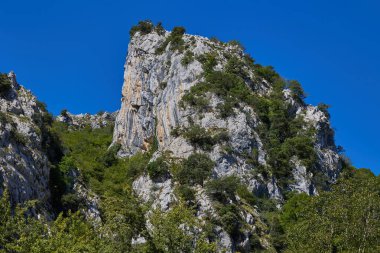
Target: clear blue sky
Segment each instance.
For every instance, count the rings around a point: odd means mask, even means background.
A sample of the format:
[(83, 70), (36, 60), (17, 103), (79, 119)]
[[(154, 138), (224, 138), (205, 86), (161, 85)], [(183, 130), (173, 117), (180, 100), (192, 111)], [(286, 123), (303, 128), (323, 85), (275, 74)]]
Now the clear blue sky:
[(335, 0), (285, 1), (281, 0), (221, 1), (172, 1), (72, 0), (58, 1), (54, 0), (34, 1), (2, 0), (0, 4), (0, 72), (15, 70), (20, 83), (33, 91), (39, 99), (47, 103), (50, 111), (57, 115), (63, 107), (74, 113), (86, 112), (95, 113), (101, 110), (116, 111), (120, 104), (123, 69), (129, 38), (128, 30), (141, 19), (150, 19), (155, 22), (162, 21), (167, 29), (180, 25), (187, 28), (188, 33), (217, 37), (224, 41), (235, 39), (242, 42), (259, 64), (272, 65), (286, 78), (300, 80), (309, 96), (308, 102), (315, 104), (323, 102), (331, 105), (332, 123), (336, 130), (336, 142), (344, 147), (355, 166), (370, 168), (378, 174), (380, 170), (379, 144), (380, 140), (380, 79), (379, 70), (380, 48), (380, 2), (376, 0), (370, 1)]

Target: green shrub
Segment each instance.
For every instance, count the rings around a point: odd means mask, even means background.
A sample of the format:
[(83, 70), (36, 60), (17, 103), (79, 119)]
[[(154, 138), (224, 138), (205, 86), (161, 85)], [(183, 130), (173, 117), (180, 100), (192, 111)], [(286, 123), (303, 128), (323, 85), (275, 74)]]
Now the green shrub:
[(147, 167), (147, 170), (149, 175), (152, 180), (156, 180), (166, 176), (169, 174), (169, 164), (165, 161), (164, 157), (159, 157), (154, 161), (149, 163)]
[(190, 91), (185, 93), (185, 95), (181, 98), (180, 105), (183, 109), (187, 105), (188, 105), (195, 108), (198, 112), (203, 112), (209, 110), (209, 99), (206, 98), (204, 93), (201, 92), (202, 86), (200, 85), (196, 85), (191, 87)]
[(179, 132), (176, 133), (178, 134), (182, 134), (185, 139), (193, 146), (200, 149), (208, 151), (212, 150), (213, 146), (218, 143), (225, 142), (229, 140), (229, 137), (228, 132), (220, 129), (208, 130), (207, 129), (195, 124), (193, 124), (189, 126), (191, 127), (186, 128)]
[(193, 125), (188, 128), (185, 129), (183, 133), (183, 137), (192, 145), (197, 148), (199, 148), (205, 150), (211, 150), (214, 145), (215, 145), (215, 141), (212, 136), (210, 132), (204, 128), (198, 125)]
[(150, 20), (146, 20), (144, 21), (139, 21), (137, 25), (133, 26), (131, 28), (129, 33), (131, 38), (138, 32), (140, 32), (141, 35), (145, 35), (151, 33), (154, 27), (151, 21)]
[(4, 97), (5, 96), (7, 95), (11, 88), (11, 83), (7, 75), (7, 74), (0, 73), (0, 96)]
[(9, 116), (5, 113), (4, 112), (0, 112), (0, 123), (4, 126), (6, 125), (4, 124), (10, 123), (11, 120)]
[(234, 109), (236, 105), (235, 103), (236, 102), (231, 99), (227, 99), (226, 101), (219, 103), (216, 107), (216, 108), (218, 111), (218, 116), (221, 118), (225, 119), (231, 116), (234, 116), (235, 114)]
[(165, 29), (163, 27), (161, 22), (158, 22), (154, 29), (155, 30), (157, 34), (162, 36), (165, 35)]
[(203, 182), (212, 175), (212, 170), (215, 164), (206, 154), (194, 153), (182, 162), (182, 166), (177, 173), (176, 177), (181, 184), (197, 185), (196, 184), (203, 186)]
[(167, 82), (161, 82), (159, 85), (160, 89), (163, 90), (167, 87)]
[(184, 55), (184, 56), (181, 61), (181, 63), (183, 66), (187, 66), (188, 65), (192, 62), (194, 61), (194, 55), (192, 51), (188, 50), (187, 50)]
[(247, 74), (248, 75), (244, 68), (245, 68), (245, 63), (235, 56), (232, 56), (232, 57), (228, 59), (227, 63), (224, 69), (225, 69), (226, 72), (232, 74), (239, 76), (243, 78), (247, 78)]
[(229, 41), (227, 44), (230, 45), (235, 46), (239, 48), (244, 51), (245, 49), (243, 45), (242, 45), (240, 41), (234, 40)]
[(219, 207), (217, 211), (220, 218), (220, 221), (223, 228), (232, 238), (237, 239), (241, 233), (240, 231), (240, 227), (242, 223), (242, 219), (239, 215), (239, 211), (238, 207), (234, 204), (229, 204)]
[(211, 72), (212, 72), (214, 68), (217, 64), (217, 54), (213, 52), (209, 52), (211, 53), (206, 53), (198, 56), (197, 59), (202, 65), (203, 70), (206, 75)]
[(194, 203), (195, 201), (195, 190), (191, 188), (187, 185), (179, 185), (177, 189), (179, 195), (182, 199), (188, 203)]
[(272, 66), (266, 66), (264, 67), (259, 64), (256, 64), (255, 66), (256, 74), (261, 77), (270, 82), (271, 83), (273, 83), (276, 79), (280, 77), (278, 73), (276, 72)]
[(19, 132), (15, 129), (12, 129), (10, 132), (10, 138), (15, 141), (15, 142), (19, 144), (25, 145), (29, 142), (28, 141), (27, 137), (23, 135), (23, 134)]
[(67, 211), (71, 210), (70, 211), (74, 212), (78, 211), (81, 201), (77, 194), (73, 193), (67, 193), (62, 196), (61, 201), (63, 208), (63, 210), (67, 212)]
[(328, 119), (330, 118), (330, 114), (328, 110), (330, 107), (329, 105), (323, 103), (319, 103), (317, 107), (317, 108), (325, 114)]
[(252, 206), (256, 204), (256, 200), (252, 192), (249, 191), (245, 185), (240, 184), (237, 188), (236, 191), (237, 195), (241, 198), (245, 200), (248, 204)]
[(98, 160), (100, 162), (106, 167), (109, 167), (117, 163), (118, 160), (117, 155), (117, 154), (121, 147), (121, 144), (117, 143), (110, 147), (104, 155), (99, 157)]
[(208, 182), (206, 186), (207, 194), (213, 199), (223, 203), (227, 203), (229, 199), (235, 200), (235, 194), (240, 184), (239, 179), (234, 176), (227, 176), (221, 178), (215, 179)]
[(183, 27), (174, 27), (171, 33), (170, 34), (162, 44), (157, 48), (155, 53), (157, 54), (161, 54), (165, 51), (166, 47), (170, 44), (170, 50), (182, 52), (184, 50), (184, 46), (185, 42), (184, 42), (183, 38), (182, 38), (185, 32), (185, 28)]
[(63, 109), (60, 113), (60, 115), (64, 117), (68, 117), (68, 113), (67, 109)]
[(36, 104), (39, 109), (44, 112), (47, 112), (47, 107), (46, 103), (42, 102), (38, 100), (36, 100)]
[(302, 105), (306, 104), (305, 103), (304, 100), (306, 97), (306, 95), (301, 85), (298, 81), (294, 80), (290, 80), (288, 83), (288, 87), (291, 91), (292, 92), (292, 96), (294, 100)]

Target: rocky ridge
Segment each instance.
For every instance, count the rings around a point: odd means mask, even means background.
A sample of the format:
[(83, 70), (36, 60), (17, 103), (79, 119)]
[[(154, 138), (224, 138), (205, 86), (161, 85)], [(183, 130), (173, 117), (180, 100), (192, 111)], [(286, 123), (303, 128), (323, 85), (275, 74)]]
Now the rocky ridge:
[(100, 128), (108, 126), (113, 125), (117, 114), (117, 112), (110, 113), (106, 112), (100, 112), (96, 114), (92, 115), (88, 113), (83, 114), (73, 114), (64, 110), (60, 115), (55, 118), (56, 121), (65, 123), (71, 127), (77, 129), (83, 128), (87, 126), (88, 126), (94, 129)]
[[(233, 113), (227, 117), (218, 116), (218, 105), (225, 103), (221, 97), (212, 92), (206, 92), (207, 108), (201, 112), (190, 105), (181, 106), (183, 97), (191, 92), (192, 87), (205, 80), (204, 73), (204, 63), (200, 60), (203, 56), (212, 54), (216, 56), (217, 62), (213, 67), (213, 71), (223, 71), (231, 58), (244, 59), (246, 55), (238, 45), (221, 43), (199, 36), (183, 34), (182, 39), (186, 50), (173, 50), (170, 43), (164, 44), (171, 36), (170, 32), (159, 33), (154, 31), (149, 33), (138, 32), (133, 36), (129, 45), (125, 68), (121, 107), (116, 118), (113, 142), (121, 144), (120, 156), (130, 156), (140, 152), (146, 152), (151, 149), (156, 141), (159, 147), (151, 160), (168, 153), (176, 159), (185, 159), (195, 152), (206, 153), (215, 164), (212, 173), (212, 178), (221, 178), (232, 175), (238, 177), (251, 192), (257, 195), (266, 195), (282, 204), (286, 191), (304, 192), (313, 195), (319, 192), (315, 172), (321, 173), (327, 184), (335, 182), (340, 170), (340, 162), (328, 116), (320, 108), (297, 101), (289, 89), (283, 89), (283, 99), (289, 106), (289, 114), (303, 121), (302, 129), (314, 129), (313, 137), (314, 141), (313, 147), (317, 157), (311, 171), (296, 155), (291, 158), (291, 181), (285, 189), (278, 184), (279, 178), (273, 175), (266, 175), (259, 169), (268, 166), (268, 152), (265, 148), (266, 144), (260, 135), (259, 128), (263, 124), (255, 108), (243, 102), (233, 108)], [(152, 203), (152, 210), (158, 206), (167, 211), (177, 200), (174, 189), (178, 183), (170, 176), (156, 183), (146, 173), (134, 181), (133, 188), (139, 197), (146, 203)], [(216, 228), (219, 246), (229, 252), (241, 248), (249, 250), (249, 239), (252, 233), (259, 233), (256, 227), (261, 227), (261, 243), (264, 247), (270, 247), (265, 237), (265, 225), (259, 214), (260, 210), (256, 207), (239, 209), (247, 227), (240, 238), (233, 238), (220, 227)], [(207, 131), (221, 129), (229, 136), (225, 142), (215, 144), (210, 150), (200, 150), (189, 142), (183, 135), (173, 134), (174, 130), (189, 128), (195, 125)], [(257, 71), (246, 64), (241, 67), (247, 73), (244, 82), (251, 92), (260, 97), (269, 96), (273, 91), (273, 83), (265, 78), (260, 77)], [(217, 217), (211, 200), (205, 193), (202, 187), (195, 188), (198, 208), (198, 217), (202, 218), (202, 213), (210, 212)], [(252, 164), (246, 154), (251, 154), (256, 151), (256, 162)], [(184, 65), (184, 60), (190, 54), (193, 58)], [(225, 151), (227, 146), (229, 151)], [(163, 43), (166, 47), (162, 48)]]
[(45, 136), (44, 125), (47, 121), (51, 120), (44, 107), (29, 90), (18, 84), (14, 73), (10, 72), (8, 75), (2, 74), (1, 86), (5, 88), (9, 82), (10, 87), (3, 89), (0, 99), (0, 165), (0, 182), (2, 186), (0, 191), (7, 187), (13, 203), (24, 203), (31, 200), (38, 200), (40, 207), (46, 211), (50, 207), (49, 200), (50, 196), (49, 185), (49, 162), (46, 150), (47, 137)]

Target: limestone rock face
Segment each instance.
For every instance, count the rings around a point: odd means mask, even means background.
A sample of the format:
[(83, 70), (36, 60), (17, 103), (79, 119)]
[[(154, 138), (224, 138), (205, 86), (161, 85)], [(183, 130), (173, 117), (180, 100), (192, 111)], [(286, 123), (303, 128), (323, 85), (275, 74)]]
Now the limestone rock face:
[(76, 129), (83, 128), (87, 126), (88, 126), (94, 129), (101, 128), (107, 126), (113, 125), (114, 124), (117, 113), (117, 112), (110, 113), (106, 112), (99, 112), (98, 114), (92, 115), (88, 113), (82, 114), (73, 114), (69, 112), (63, 112), (63, 113), (55, 118), (58, 122), (62, 122), (68, 124), (68, 126), (73, 128)]
[[(215, 163), (213, 170), (213, 179), (231, 175), (237, 176), (246, 185), (249, 190), (257, 195), (265, 195), (282, 203), (284, 190), (279, 187), (278, 179), (271, 175), (264, 175), (260, 169), (268, 165), (268, 156), (264, 141), (260, 138), (259, 127), (263, 124), (254, 108), (243, 103), (239, 103), (239, 108), (234, 108), (234, 114), (222, 119), (218, 114), (217, 106), (224, 101), (212, 93), (205, 93), (210, 106), (200, 114), (195, 108), (181, 105), (181, 98), (197, 83), (204, 81), (204, 70), (199, 58), (206, 53), (215, 53), (219, 60), (214, 70), (222, 70), (228, 61), (226, 54), (243, 60), (245, 54), (238, 46), (211, 41), (207, 38), (185, 34), (182, 38), (186, 49), (182, 52), (170, 49), (170, 43), (161, 54), (156, 51), (170, 35), (169, 31), (160, 35), (155, 32), (143, 35), (137, 32), (131, 40), (125, 65), (124, 80), (122, 91), (121, 107), (116, 117), (113, 140), (113, 144), (117, 143), (121, 144), (120, 156), (130, 156), (140, 152), (146, 152), (152, 147), (154, 142), (158, 142), (158, 149), (153, 157), (166, 152), (177, 159), (184, 159), (195, 152), (207, 153)], [(285, 89), (283, 95), (289, 106), (289, 111), (296, 117), (302, 117), (306, 128), (315, 128), (315, 143), (314, 148), (317, 155), (316, 169), (323, 174), (329, 182), (334, 182), (340, 171), (340, 163), (333, 137), (333, 133), (327, 115), (316, 107), (299, 103), (293, 100), (291, 90)], [(155, 183), (146, 175), (142, 175), (133, 184), (133, 188), (137, 194), (145, 203), (153, 202), (152, 209), (159, 205), (164, 210), (170, 208), (171, 202), (176, 201), (173, 191), (175, 185), (170, 177), (163, 182)], [(196, 150), (183, 136), (172, 134), (173, 130), (187, 127), (197, 125), (210, 131), (223, 130), (229, 138), (222, 143), (217, 143), (208, 151)], [(308, 170), (296, 156), (291, 158), (293, 180), (288, 187), (292, 190), (309, 194), (318, 194), (313, 181), (314, 174)], [(258, 77), (255, 72), (243, 66), (248, 76), (244, 83), (260, 97), (272, 93), (272, 87), (269, 81)], [(237, 248), (250, 249), (246, 243), (249, 236), (249, 229), (246, 236), (235, 241), (221, 228), (216, 232), (222, 238), (218, 244), (228, 252), (232, 252)], [(206, 212), (215, 213), (202, 188), (196, 190), (198, 211), (199, 218)], [(240, 215), (248, 221), (256, 220), (250, 224), (252, 231), (258, 225), (263, 226), (255, 208)], [(194, 59), (187, 64), (182, 64), (186, 51), (190, 51)], [(269, 245), (268, 241), (262, 238), (261, 245)], [(254, 154), (256, 162), (252, 163), (252, 154)]]
[(49, 187), (49, 172), (48, 159), (43, 146), (43, 138), (41, 130), (41, 124), (45, 112), (33, 94), (17, 83), (15, 74), (12, 71), (8, 76), (11, 86), (9, 90), (0, 96), (0, 194), (6, 187), (9, 191), (12, 203), (23, 203), (29, 200), (38, 200), (41, 207), (46, 210), (50, 196)]

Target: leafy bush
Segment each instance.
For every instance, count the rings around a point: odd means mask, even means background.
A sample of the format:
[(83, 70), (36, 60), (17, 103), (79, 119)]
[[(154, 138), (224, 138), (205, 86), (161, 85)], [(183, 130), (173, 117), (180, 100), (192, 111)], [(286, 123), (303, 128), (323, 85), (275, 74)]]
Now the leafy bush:
[(216, 200), (223, 203), (227, 203), (229, 199), (235, 200), (235, 194), (239, 186), (239, 179), (234, 176), (226, 176), (228, 177), (224, 177), (212, 180), (207, 183), (206, 187), (208, 195), (215, 200)]
[(182, 199), (188, 203), (194, 203), (195, 201), (195, 190), (191, 188), (187, 185), (179, 185), (177, 189), (179, 195)]
[(163, 90), (167, 87), (167, 82), (161, 82), (159, 85), (160, 89)]
[(15, 141), (15, 142), (19, 144), (25, 145), (29, 142), (28, 141), (27, 137), (23, 135), (23, 134), (19, 132), (15, 129), (12, 129), (10, 132), (10, 138)]
[(294, 100), (302, 105), (305, 103), (304, 100), (306, 97), (306, 95), (301, 85), (298, 81), (294, 80), (290, 80), (288, 84), (288, 88), (292, 91), (292, 95)]
[(165, 35), (165, 29), (163, 27), (161, 22), (158, 22), (154, 29), (158, 35)]
[[(289, 252), (307, 251), (312, 252), (357, 252), (359, 248), (366, 252), (378, 252), (380, 248), (379, 244), (380, 236), (379, 230), (380, 222), (378, 218), (380, 214), (380, 192), (379, 176), (376, 176), (368, 170), (364, 169), (356, 170), (354, 169), (351, 174), (346, 177), (342, 178), (333, 186), (331, 191), (321, 192), (319, 196), (311, 197), (305, 194), (295, 195), (285, 203), (280, 219), (281, 224), (284, 228)], [(365, 232), (367, 236), (363, 236)]]
[(192, 62), (194, 61), (194, 55), (192, 51), (188, 50), (187, 50), (184, 55), (184, 56), (181, 61), (181, 63), (183, 66), (187, 66), (188, 65)]
[(226, 44), (240, 48), (241, 50), (245, 50), (244, 46), (242, 45), (240, 41), (234, 40), (232, 40), (230, 41)]
[(60, 113), (60, 115), (64, 117), (68, 117), (68, 113), (67, 109), (63, 109)]
[(229, 140), (229, 137), (227, 132), (219, 129), (211, 131), (204, 128), (198, 125), (194, 124), (191, 125), (191, 126), (182, 130), (181, 133), (186, 140), (193, 146), (197, 148), (199, 148), (203, 150), (210, 151), (216, 143), (224, 142)]
[(245, 68), (245, 63), (235, 56), (231, 56), (233, 57), (229, 58), (225, 67), (225, 71), (228, 73), (233, 74), (239, 76), (243, 78), (247, 78), (247, 74), (248, 75), (244, 68)]
[(330, 107), (329, 105), (323, 103), (319, 103), (317, 107), (317, 108), (325, 114), (328, 119), (330, 118), (330, 114), (328, 110)]
[(185, 93), (185, 95), (181, 98), (180, 105), (184, 109), (186, 104), (193, 107), (199, 112), (207, 111), (209, 108), (209, 101), (210, 100), (205, 97), (205, 93), (202, 93), (202, 90), (206, 92), (207, 91), (202, 84), (198, 84), (196, 85), (191, 87), (190, 91)]
[(278, 78), (280, 77), (278, 73), (276, 72), (272, 66), (266, 66), (264, 67), (259, 64), (257, 64), (256, 63), (255, 68), (257, 75), (272, 83)]
[(226, 101), (219, 103), (216, 107), (216, 108), (218, 111), (218, 116), (221, 118), (225, 119), (231, 116), (234, 116), (235, 114), (234, 109), (236, 106), (235, 102), (231, 99), (227, 99)]
[(174, 27), (171, 33), (170, 34), (162, 44), (162, 45), (157, 48), (156, 50), (156, 54), (161, 54), (165, 51), (166, 47), (170, 44), (170, 50), (182, 52), (184, 50), (184, 46), (185, 42), (184, 42), (183, 38), (182, 38), (185, 32), (185, 28), (183, 27)]
[(212, 52), (208, 53), (206, 53), (198, 56), (197, 59), (202, 65), (203, 70), (206, 75), (211, 72), (212, 72), (214, 68), (217, 64), (217, 54)]
[(215, 142), (210, 132), (204, 128), (198, 125), (193, 125), (188, 128), (185, 129), (183, 133), (183, 137), (192, 145), (197, 148), (199, 148), (205, 150), (211, 150)]
[(147, 169), (149, 176), (153, 179), (151, 180), (156, 180), (166, 176), (169, 174), (169, 165), (165, 160), (165, 158), (161, 156), (154, 161), (149, 163), (147, 167)]
[(151, 21), (150, 20), (146, 20), (144, 21), (139, 21), (137, 25), (133, 26), (132, 27), (129, 32), (131, 38), (138, 32), (140, 32), (141, 35), (145, 35), (151, 33), (154, 27)]
[(5, 113), (4, 112), (0, 112), (0, 123), (4, 126), (6, 124), (11, 122), (11, 118)]
[(231, 237), (235, 239), (239, 238), (240, 233), (240, 227), (242, 223), (242, 219), (239, 215), (239, 211), (238, 207), (234, 204), (228, 204), (218, 208), (217, 212), (220, 218), (220, 221), (223, 228)]
[(197, 184), (203, 186), (203, 182), (209, 177), (211, 176), (212, 170), (215, 164), (206, 154), (192, 153), (187, 159), (182, 162), (182, 166), (176, 174), (177, 180), (182, 184), (196, 185)]
[(0, 73), (0, 96), (4, 97), (10, 90), (11, 88), (11, 83), (7, 75), (7, 74)]
[(248, 204), (252, 206), (256, 204), (256, 200), (252, 192), (249, 191), (245, 185), (241, 184), (240, 184), (236, 190), (237, 195), (241, 198), (245, 200)]

